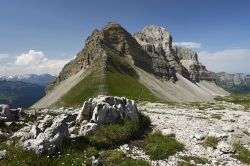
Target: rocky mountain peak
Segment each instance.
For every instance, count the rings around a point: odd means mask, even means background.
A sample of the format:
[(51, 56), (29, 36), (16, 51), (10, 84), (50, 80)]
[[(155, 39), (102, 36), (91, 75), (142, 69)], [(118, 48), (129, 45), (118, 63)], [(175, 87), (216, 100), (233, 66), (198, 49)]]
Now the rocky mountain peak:
[(155, 46), (156, 47), (160, 47), (164, 49), (166, 51), (168, 51), (172, 49), (172, 37), (168, 31), (163, 27), (151, 25), (152, 26), (145, 26), (142, 31), (142, 32), (135, 33), (135, 36), (139, 44), (144, 45), (150, 44)]

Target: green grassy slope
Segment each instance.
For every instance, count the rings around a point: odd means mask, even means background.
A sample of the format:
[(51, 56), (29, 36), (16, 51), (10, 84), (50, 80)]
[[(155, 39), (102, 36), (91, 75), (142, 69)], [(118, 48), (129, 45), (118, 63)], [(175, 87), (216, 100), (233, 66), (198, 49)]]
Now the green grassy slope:
[(74, 87), (60, 99), (55, 105), (56, 107), (63, 106), (80, 106), (86, 100), (91, 97), (94, 97), (101, 94), (103, 95), (122, 96), (132, 99), (136, 100), (145, 101), (154, 101), (158, 100), (156, 96), (149, 91), (144, 85), (139, 82), (138, 76), (135, 71), (127, 61), (125, 57), (121, 57), (108, 49), (107, 48), (108, 59), (107, 57), (106, 67), (102, 69), (94, 69), (86, 76)]

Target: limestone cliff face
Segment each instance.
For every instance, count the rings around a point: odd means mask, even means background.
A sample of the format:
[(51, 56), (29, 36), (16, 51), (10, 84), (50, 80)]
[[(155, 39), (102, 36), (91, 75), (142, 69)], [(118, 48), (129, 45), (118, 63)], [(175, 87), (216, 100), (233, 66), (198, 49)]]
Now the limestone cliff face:
[(186, 48), (175, 46), (174, 49), (174, 53), (179, 59), (181, 63), (188, 71), (190, 76), (190, 80), (197, 82), (201, 81), (202, 80), (213, 81), (213, 77), (212, 72), (208, 71), (204, 65), (198, 61), (198, 56), (196, 52), (188, 48)]
[(176, 74), (176, 72), (181, 74), (186, 77), (189, 78), (189, 74), (187, 70), (183, 67), (179, 60), (179, 59), (174, 52), (173, 48), (172, 47), (172, 37), (169, 32), (167, 32), (165, 28), (157, 26), (145, 26), (141, 32), (139, 32), (135, 33), (134, 36), (137, 41), (143, 48), (152, 58), (154, 71), (159, 78), (162, 78), (168, 80), (170, 79), (174, 81), (177, 81)]
[(198, 56), (196, 52), (190, 49), (180, 47), (172, 46), (172, 38), (171, 33), (167, 32), (165, 28), (157, 26), (145, 26), (142, 31), (134, 34), (134, 36), (138, 43), (141, 44), (144, 49), (152, 58), (153, 64), (153, 68), (155, 72), (158, 77), (166, 79), (170, 79), (176, 81), (176, 73), (180, 74), (186, 78), (192, 81), (198, 82), (201, 80), (206, 80), (211, 81), (213, 80), (212, 73), (207, 70), (205, 66), (201, 64), (198, 60)]

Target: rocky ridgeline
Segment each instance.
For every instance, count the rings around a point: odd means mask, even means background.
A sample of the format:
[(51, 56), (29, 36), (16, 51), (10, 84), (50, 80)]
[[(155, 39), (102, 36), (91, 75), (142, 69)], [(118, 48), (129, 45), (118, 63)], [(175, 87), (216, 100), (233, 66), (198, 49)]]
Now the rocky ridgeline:
[(225, 72), (220, 72), (222, 73), (214, 73), (214, 77), (216, 78), (216, 84), (229, 91), (236, 92), (249, 92), (250, 90), (250, 75), (245, 74), (241, 73), (230, 74)]
[[(93, 68), (98, 69), (105, 68), (111, 55), (122, 56), (130, 55), (135, 66), (155, 75), (157, 77), (166, 80), (170, 80), (177, 81), (176, 73), (179, 73), (185, 77), (193, 81), (207, 80), (212, 81), (211, 74), (198, 60), (197, 53), (189, 49), (178, 47), (172, 47), (172, 37), (169, 32), (167, 32), (165, 28), (157, 26), (147, 26), (140, 32), (135, 33), (133, 36), (120, 25), (112, 22), (110, 22), (100, 30), (94, 30), (92, 34), (86, 39), (84, 48), (77, 54), (76, 58), (72, 60), (67, 64), (64, 67), (57, 78), (48, 85), (47, 93), (62, 81), (82, 70), (86, 70), (93, 67)], [(189, 60), (189, 63), (182, 64), (182, 60)]]
[(196, 52), (188, 48), (179, 47), (175, 46), (172, 46), (172, 38), (171, 33), (167, 32), (165, 28), (157, 26), (147, 26), (143, 28), (142, 32), (138, 32), (134, 34), (134, 36), (139, 44), (142, 45), (143, 49), (147, 51), (147, 52), (152, 58), (153, 64), (153, 68), (157, 76), (164, 79), (170, 79), (176, 81), (176, 72), (182, 75), (188, 79), (198, 82), (201, 80), (205, 80), (212, 81), (212, 73), (207, 70), (204, 65), (203, 65), (198, 61), (198, 57)]
[[(137, 122), (139, 119), (139, 113), (137, 109), (136, 103), (132, 100), (121, 97), (102, 96), (98, 96), (98, 97), (84, 102), (83, 107), (80, 109), (73, 110), (75, 109), (67, 110), (62, 109), (56, 110), (52, 110), (52, 112), (47, 112), (50, 110), (42, 110), (43, 114), (37, 118), (42, 120), (34, 121), (34, 124), (30, 124), (21, 129), (13, 134), (12, 138), (18, 137), (20, 140), (19, 142), (22, 147), (28, 150), (34, 150), (38, 154), (53, 154), (63, 142), (70, 138), (74, 138), (82, 136), (86, 136), (95, 131), (98, 124), (103, 124), (114, 123), (126, 117), (129, 117)], [(56, 116), (50, 115), (51, 113), (59, 115)]]
[(64, 67), (57, 78), (53, 82), (48, 85), (48, 91), (52, 89), (62, 81), (75, 74), (84, 68), (86, 70), (90, 68), (99, 69), (105, 68), (111, 55), (120, 56), (131, 55), (135, 65), (151, 73), (152, 73), (152, 62), (150, 56), (146, 53), (132, 36), (123, 27), (116, 23), (110, 22), (104, 27), (100, 30), (94, 30), (92, 34), (86, 39), (84, 48), (77, 54), (76, 58), (72, 60), (67, 64)]

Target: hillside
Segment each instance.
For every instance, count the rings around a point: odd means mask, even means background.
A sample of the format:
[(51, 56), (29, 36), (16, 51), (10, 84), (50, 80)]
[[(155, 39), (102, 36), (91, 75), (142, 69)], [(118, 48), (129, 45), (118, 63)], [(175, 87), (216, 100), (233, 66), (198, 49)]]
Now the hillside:
[[(136, 33), (134, 37), (124, 29), (121, 25), (111, 22), (100, 30), (94, 30), (90, 37), (86, 39), (84, 48), (78, 53), (75, 59), (66, 64), (56, 79), (48, 85), (45, 97), (31, 107), (36, 108), (57, 107), (64, 106), (80, 106), (84, 100), (101, 94), (106, 95), (123, 96), (137, 100), (144, 101), (164, 101), (168, 100), (181, 102), (192, 101), (212, 101), (214, 96), (228, 94), (227, 92), (218, 87), (213, 83), (212, 74), (198, 60), (197, 54), (193, 50), (176, 47), (172, 47), (172, 37), (164, 28), (156, 26), (149, 26), (144, 28), (142, 32)], [(189, 61), (189, 63), (184, 62)]]
[(30, 106), (41, 98), (45, 95), (45, 87), (43, 86), (38, 85), (29, 83), (26, 83), (18, 81), (0, 81), (0, 103), (2, 104), (6, 104), (10, 105), (11, 108), (17, 108), (21, 107), (22, 108), (26, 108)]

